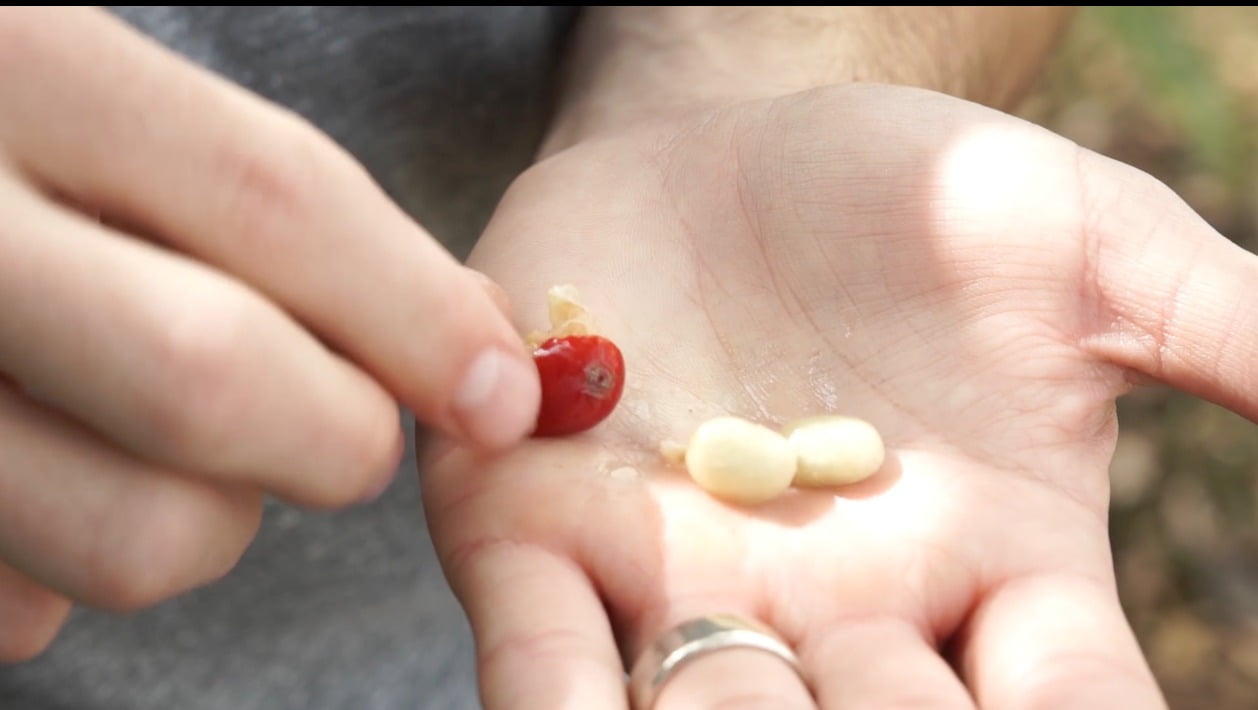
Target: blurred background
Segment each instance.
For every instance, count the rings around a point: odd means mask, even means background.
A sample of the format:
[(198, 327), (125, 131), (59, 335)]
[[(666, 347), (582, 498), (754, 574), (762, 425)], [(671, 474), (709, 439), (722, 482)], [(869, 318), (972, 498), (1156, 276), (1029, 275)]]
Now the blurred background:
[[(1119, 402), (1121, 433), (1111, 472), (1113, 491), (1112, 528), (1119, 585), (1127, 613), (1174, 710), (1252, 710), (1258, 707), (1258, 458), (1258, 425), (1219, 408), (1184, 395), (1153, 389), (1136, 393)], [(1258, 8), (1184, 7), (1084, 8), (1062, 49), (1020, 114), (1103, 154), (1137, 166), (1169, 184), (1215, 228), (1250, 251), (1258, 252), (1258, 13)]]

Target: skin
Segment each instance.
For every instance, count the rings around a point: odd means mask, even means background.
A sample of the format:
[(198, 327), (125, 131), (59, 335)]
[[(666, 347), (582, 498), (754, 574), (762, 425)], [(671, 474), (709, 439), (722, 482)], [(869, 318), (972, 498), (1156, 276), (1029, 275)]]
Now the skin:
[[(525, 445), (496, 460), (485, 453), (520, 441), (537, 409), (537, 381), (522, 373), (503, 386), (455, 387), (471, 371), (492, 375), (511, 366), (473, 368), (486, 347), (513, 353), (520, 373), (530, 371), (497, 286), (454, 262), (338, 149), (300, 120), (191, 67), (95, 10), (9, 10), (0, 15), (0, 73), (8, 110), (0, 116), (0, 254), (0, 382), (0, 660), (29, 659), (53, 639), (72, 601), (121, 610), (146, 607), (226, 574), (253, 537), (264, 492), (316, 507), (342, 507), (380, 491), (398, 460), (397, 401), (442, 435), (425, 476), (436, 536), (480, 640), (489, 706), (622, 705), (619, 664), (671, 622), (719, 608), (763, 616), (803, 652), (824, 708), (874, 703), (896, 692), (962, 708), (966, 686), (984, 707), (1156, 707), (1159, 700), (1115, 602), (1104, 532), (1104, 471), (1113, 437), (1112, 401), (1138, 377), (1155, 377), (1254, 416), (1253, 317), (1239, 306), (1255, 267), (1152, 180), (1009, 119), (935, 94), (842, 86), (870, 80), (929, 88), (1000, 107), (1015, 101), (1050, 48), (1066, 11), (968, 8), (615, 8), (591, 10), (573, 48), (570, 78), (540, 164), (511, 190), (472, 264), (501, 282), (520, 313), (552, 283), (576, 282), (629, 358), (633, 384), (616, 418), (586, 438)], [(698, 417), (731, 409), (772, 422), (833, 401), (881, 426), (896, 463), (882, 479), (841, 494), (813, 492), (755, 512), (714, 505), (653, 457), (659, 437), (684, 435)], [(734, 651), (696, 665), (667, 690), (665, 707), (743, 699), (807, 707), (803, 688), (782, 666)], [(611, 270), (609, 256), (634, 259), (635, 279)]]
[[(473, 623), (487, 709), (627, 707), (621, 672), (658, 633), (689, 617), (719, 610), (757, 617), (777, 630), (802, 655), (808, 687), (766, 654), (729, 652), (702, 658), (668, 685), (657, 707), (1044, 709), (1164, 708), (1165, 704), (1118, 603), (1107, 531), (1108, 467), (1116, 437), (1115, 399), (1143, 383), (1165, 383), (1258, 419), (1258, 311), (1251, 298), (1258, 257), (1232, 245), (1154, 178), (1000, 112), (937, 93), (902, 87), (852, 85), (748, 102), (647, 123), (555, 152), (516, 182), (470, 260), (512, 296), (521, 330), (538, 326), (547, 287), (571, 282), (626, 357), (627, 385), (621, 406), (602, 427), (565, 441), (530, 441), (506, 454), (489, 457), (435, 441), (423, 470), (425, 501), (443, 564)], [(726, 412), (772, 425), (827, 410), (859, 416), (877, 425), (887, 443), (888, 463), (877, 476), (849, 488), (795, 492), (763, 507), (737, 508), (708, 497), (657, 452), (661, 439), (683, 440), (702, 420)]]
[(341, 508), (378, 495), (395, 474), (404, 446), (398, 403), (426, 425), (481, 451), (509, 446), (532, 429), (539, 401), (538, 376), (500, 304), (501, 289), (456, 261), (392, 202), (341, 149), (294, 114), (273, 106), (166, 51), (100, 10), (78, 8), (0, 9), (0, 81), (5, 109), (0, 117), (0, 298), (0, 579), (0, 662), (30, 659), (52, 642), (74, 601), (119, 612), (144, 608), (220, 578), (233, 567), (258, 529), (263, 494), (315, 508)]
[(668, 6), (664, 7), (585, 7), (568, 55), (565, 85), (541, 155), (545, 156), (598, 134), (611, 134), (637, 123), (753, 99), (778, 97), (817, 87), (856, 82), (875, 82), (931, 89), (998, 108), (1012, 107), (1021, 99), (1068, 27), (1074, 11), (1066, 7), (789, 7)]

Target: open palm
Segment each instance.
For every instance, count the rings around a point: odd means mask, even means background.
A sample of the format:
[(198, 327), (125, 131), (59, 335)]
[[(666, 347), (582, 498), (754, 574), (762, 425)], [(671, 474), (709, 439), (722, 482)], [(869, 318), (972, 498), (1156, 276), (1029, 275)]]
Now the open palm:
[[(1118, 604), (1107, 536), (1107, 468), (1116, 433), (1114, 399), (1141, 381), (1163, 381), (1253, 416), (1258, 413), (1258, 259), (1226, 241), (1155, 180), (1014, 118), (944, 96), (901, 88), (848, 86), (738, 107), (581, 144), (536, 166), (512, 186), (470, 262), (510, 291), (521, 332), (542, 325), (544, 293), (552, 283), (575, 283), (603, 332), (622, 346), (629, 373), (622, 405), (603, 426), (571, 439), (533, 441), (505, 455), (484, 459), (437, 441), (422, 472), (434, 540), (476, 632), (487, 708), (625, 708), (624, 665), (666, 628), (691, 616), (727, 610), (758, 618), (776, 629), (800, 654), (815, 698), (773, 657), (734, 652), (702, 659), (667, 687), (658, 707), (715, 706), (738, 700), (758, 707), (885, 708), (1158, 708), (1163, 702)], [(712, 499), (658, 454), (661, 440), (683, 440), (706, 417), (732, 413), (771, 426), (823, 411), (852, 414), (876, 424), (889, 447), (884, 470), (862, 484), (831, 490), (795, 490), (767, 505), (744, 509)]]

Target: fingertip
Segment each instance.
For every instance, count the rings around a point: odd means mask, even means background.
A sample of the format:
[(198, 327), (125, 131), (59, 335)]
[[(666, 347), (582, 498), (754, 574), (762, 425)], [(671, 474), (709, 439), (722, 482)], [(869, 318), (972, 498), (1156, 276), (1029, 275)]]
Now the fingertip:
[(0, 664), (21, 663), (35, 659), (47, 651), (58, 635), (71, 611), (72, 606), (69, 599), (35, 582), (4, 562), (0, 562), (0, 619), (6, 623), (0, 629)]
[[(366, 384), (359, 393), (367, 396), (355, 396), (355, 390), (332, 389), (319, 399), (320, 410), (332, 413), (330, 419), (315, 422), (315, 427), (297, 430), (307, 441), (301, 451), (312, 463), (306, 466), (275, 466), (275, 471), (263, 483), (268, 493), (275, 495), (289, 503), (320, 510), (335, 510), (350, 506), (370, 504), (382, 497), (395, 481), (406, 452), (407, 439), (398, 403), (363, 375), (345, 364), (352, 378)], [(292, 457), (283, 448), (276, 455)], [(302, 446), (300, 441), (289, 446)]]
[(404, 433), (399, 426), (396, 433), (396, 440), (376, 483), (360, 498), (359, 504), (370, 504), (376, 502), (390, 489), (397, 478), (406, 450), (406, 439)]
[(382, 410), (384, 418), (378, 420), (376, 414), (364, 420), (360, 447), (351, 460), (351, 474), (331, 486), (325, 497), (316, 507), (339, 507), (374, 503), (388, 491), (396, 480), (406, 449), (407, 441), (401, 420), (401, 412), (390, 401)]
[(489, 346), (478, 353), (467, 366), (453, 397), (453, 414), (463, 436), (476, 446), (494, 450), (506, 448), (520, 441), (534, 429), (540, 405), (541, 389), (537, 370), (522, 347), (517, 352), (509, 352), (498, 346)]

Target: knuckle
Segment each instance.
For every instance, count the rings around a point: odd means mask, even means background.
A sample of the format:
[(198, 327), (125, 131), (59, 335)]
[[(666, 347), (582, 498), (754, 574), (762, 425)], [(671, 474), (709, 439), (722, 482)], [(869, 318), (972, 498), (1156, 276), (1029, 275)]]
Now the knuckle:
[(241, 358), (248, 346), (253, 317), (243, 298), (218, 297), (185, 304), (159, 325), (154, 346), (157, 385), (149, 389), (151, 399), (145, 404), (147, 429), (158, 437), (157, 448), (182, 461), (193, 460), (210, 465), (226, 451), (245, 397)]
[(225, 576), (238, 563), (259, 525), (261, 502), (253, 500), (247, 507), (234, 500), (226, 510), (221, 498), (200, 489), (176, 489), (163, 495), (138, 497), (133, 505), (121, 507), (112, 534), (103, 535), (90, 563), (92, 588), (98, 604), (111, 611), (130, 613), (148, 608)]
[(239, 140), (226, 142), (215, 151), (213, 172), (220, 176), (220, 184), (224, 185), (223, 212), (234, 223), (234, 229), (259, 248), (273, 250), (306, 236), (291, 227), (312, 212), (325, 193), (319, 188), (330, 157), (335, 155), (328, 140), (302, 119), (277, 108), (273, 115), (275, 126)]
[(481, 651), (478, 665), (486, 671), (508, 676), (522, 669), (552, 662), (560, 666), (582, 661), (597, 665), (600, 654), (587, 635), (572, 629), (556, 628), (549, 630), (505, 636)]

